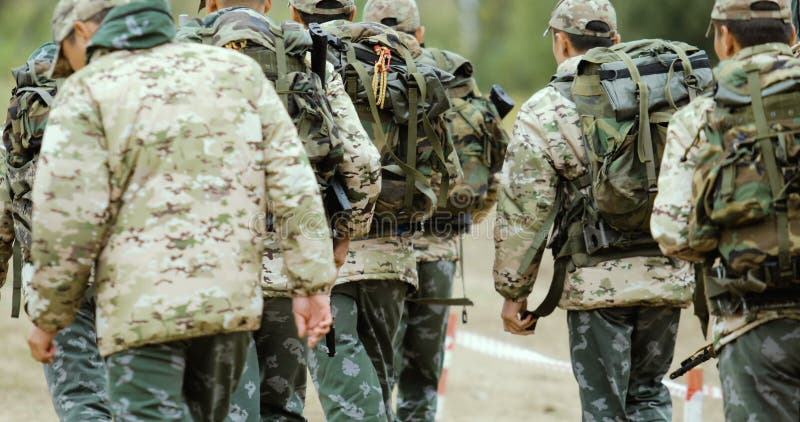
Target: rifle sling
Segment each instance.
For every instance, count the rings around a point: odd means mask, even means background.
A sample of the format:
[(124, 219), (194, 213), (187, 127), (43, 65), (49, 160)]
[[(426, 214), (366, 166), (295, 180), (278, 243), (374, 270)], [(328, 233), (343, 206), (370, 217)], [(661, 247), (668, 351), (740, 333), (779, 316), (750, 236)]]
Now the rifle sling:
[(13, 259), (12, 263), (13, 267), (13, 275), (12, 308), (11, 314), (12, 318), (19, 318), (21, 308), (22, 296), (22, 255), (21, 244), (19, 240), (15, 240), (13, 246)]

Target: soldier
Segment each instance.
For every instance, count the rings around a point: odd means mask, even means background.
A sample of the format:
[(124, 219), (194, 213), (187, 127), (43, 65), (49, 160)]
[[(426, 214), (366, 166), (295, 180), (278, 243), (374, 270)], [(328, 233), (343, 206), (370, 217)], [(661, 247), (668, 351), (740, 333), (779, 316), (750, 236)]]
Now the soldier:
[[(283, 254), (275, 233), (268, 233), (263, 265), (262, 282), (265, 298), (265, 309), (260, 330), (255, 333), (261, 372), (261, 421), (303, 421), (306, 387), (306, 364), (307, 348), (298, 336), (292, 321), (291, 293), (288, 289), (288, 280), (283, 274)], [(326, 73), (325, 94), (329, 103), (337, 135), (330, 138), (339, 143), (344, 151), (344, 157), (336, 166), (353, 208), (349, 226), (341, 229), (347, 239), (360, 237), (369, 231), (372, 214), (380, 187), (380, 155), (365, 132), (351, 100), (345, 91), (340, 75), (329, 65)], [(265, 15), (271, 8), (271, 2), (264, 0), (251, 1), (241, 0), (210, 0), (204, 3), (209, 14), (200, 25), (206, 29), (201, 31), (188, 27), (181, 29), (179, 38), (192, 39), (199, 36), (207, 43), (231, 47), (247, 40), (248, 47), (241, 50), (244, 54), (250, 54), (267, 70), (277, 55), (275, 44), (282, 41), (291, 46), (300, 45), (308, 49), (308, 35), (297, 22), (292, 24), (300, 27), (300, 31), (285, 23), (279, 28)], [(337, 264), (344, 264), (348, 247), (344, 245), (337, 249)], [(305, 71), (311, 71), (310, 56), (306, 54)], [(283, 31), (283, 41), (274, 35)]]
[[(369, 239), (353, 241), (345, 265), (341, 268), (336, 287), (332, 291), (331, 304), (335, 319), (336, 355), (329, 358), (326, 347), (319, 345), (309, 356), (309, 367), (328, 421), (393, 421), (390, 386), (394, 384), (394, 352), (392, 343), (401, 319), (406, 292), (417, 285), (416, 261), (410, 238), (378, 232), (370, 234)], [(290, 0), (289, 5), (293, 19), (303, 24), (353, 20), (357, 14), (353, 0)]]
[[(700, 97), (674, 116), (669, 127), (655, 207), (651, 222), (652, 232), (666, 254), (704, 264), (703, 281), (697, 287), (702, 294), (697, 307), (708, 307), (711, 317), (708, 331), (712, 341), (706, 355), (718, 357), (726, 421), (800, 421), (800, 361), (795, 352), (800, 349), (800, 295), (798, 267), (797, 166), (797, 125), (795, 116), (800, 110), (795, 87), (800, 79), (800, 60), (794, 58), (789, 46), (796, 42), (788, 0), (716, 0), (712, 14), (715, 50), (721, 62), (715, 70), (718, 87), (713, 96)], [(728, 177), (730, 167), (738, 169), (733, 180)], [(719, 170), (721, 179), (713, 175)]]
[(53, 65), (53, 77), (72, 75), (64, 83), (50, 116), (34, 190), (33, 247), (34, 272), (28, 310), (36, 327), (28, 339), (33, 357), (50, 364), (54, 352), (53, 337), (74, 320), (76, 308), (84, 293), (92, 264), (96, 262), (97, 325), (99, 352), (106, 360), (109, 388), (115, 420), (223, 420), (228, 413), (231, 394), (242, 373), (250, 332), (259, 326), (263, 303), (258, 279), (263, 246), (257, 235), (263, 231), (263, 216), (269, 206), (282, 235), (286, 257), (296, 264), (290, 268), (298, 333), (313, 345), (325, 334), (331, 322), (327, 293), (335, 275), (330, 239), (316, 182), (297, 134), (272, 87), (255, 62), (243, 56), (220, 49), (171, 43), (175, 33), (168, 4), (162, 0), (61, 0), (56, 7), (52, 32), (59, 49)]
[[(3, 240), (0, 259), (5, 265), (12, 252), (11, 243), (14, 242), (14, 255), (19, 248), (20, 263), (30, 264), (31, 233), (30, 229), (32, 206), (31, 197), (36, 161), (47, 121), (49, 111), (56, 92), (56, 82), (47, 77), (57, 50), (56, 44), (48, 43), (34, 51), (24, 65), (13, 70), (18, 85), (13, 93), (7, 123), (3, 132), (4, 146), (8, 152), (0, 165), (4, 180), (0, 185), (0, 203), (3, 207), (3, 223), (13, 222), (13, 227), (4, 228), (3, 233), (11, 236)], [(93, 288), (89, 288), (80, 304), (74, 323), (63, 329), (53, 341), (57, 346), (52, 365), (44, 365), (44, 372), (56, 414), (61, 421), (111, 421), (111, 409), (106, 387), (106, 376), (105, 365), (96, 347), (95, 322), (95, 304)], [(24, 290), (30, 280), (23, 280), (22, 268), (14, 268), (14, 283)], [(5, 267), (0, 275), (5, 281)], [(21, 295), (16, 295), (15, 300), (21, 300)]]
[[(692, 290), (685, 270), (677, 271), (666, 258), (633, 257), (612, 260), (567, 274), (560, 306), (567, 310), (572, 366), (579, 388), (584, 420), (671, 420), (671, 401), (669, 392), (661, 382), (672, 361), (681, 307), (689, 304)], [(520, 110), (509, 147), (501, 185), (495, 232), (496, 258), (494, 269), (495, 288), (505, 299), (501, 314), (505, 331), (518, 335), (532, 335), (537, 320), (527, 313), (527, 298), (531, 292), (543, 254), (545, 242), (541, 242), (537, 250), (530, 251), (533, 240), (546, 223), (551, 212), (557, 212), (556, 188), (567, 180), (575, 180), (589, 172), (583, 161), (585, 152), (580, 121), (575, 104), (552, 84), (535, 94)], [(575, 75), (582, 55), (592, 47), (608, 47), (620, 42), (615, 11), (609, 0), (565, 0), (558, 3), (549, 23), (559, 75)], [(526, 256), (535, 258), (526, 272), (521, 267)]]
[[(482, 98), (472, 74), (472, 66), (466, 59), (448, 51), (423, 48), (420, 62), (443, 70), (457, 77), (449, 88), (454, 108), (459, 107), (462, 113), (449, 120), (461, 126), (452, 127), (452, 136), (457, 149), (462, 148), (472, 150), (473, 154), (459, 154), (465, 180), (473, 181), (477, 186), (468, 186), (475, 192), (486, 192), (485, 197), (474, 198), (481, 211), (474, 214), (465, 209), (437, 213), (424, 232), (414, 237), (419, 286), (407, 302), (400, 329), (395, 339), (398, 391), (397, 418), (402, 421), (433, 421), (436, 417), (438, 390), (444, 358), (444, 344), (449, 312), (448, 300), (451, 296), (456, 264), (460, 258), (459, 235), (481, 219), (496, 202), (496, 175), (484, 163), (485, 151), (475, 154), (476, 148), (498, 150), (496, 172), (504, 156), (508, 137), (502, 129), (500, 120), (496, 114), (477, 109), (467, 98)], [(382, 23), (423, 45), (425, 29), (422, 25), (416, 0), (371, 0), (366, 3), (363, 14), (363, 21)], [(476, 114), (478, 124), (458, 118), (467, 113)], [(473, 127), (486, 127), (486, 131), (477, 133)], [(469, 142), (469, 138), (476, 139), (479, 144)]]

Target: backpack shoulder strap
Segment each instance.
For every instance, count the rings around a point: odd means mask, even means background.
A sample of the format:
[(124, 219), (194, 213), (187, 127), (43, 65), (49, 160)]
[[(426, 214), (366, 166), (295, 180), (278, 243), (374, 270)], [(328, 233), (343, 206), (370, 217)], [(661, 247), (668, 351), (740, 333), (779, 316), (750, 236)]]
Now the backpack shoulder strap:
[(788, 212), (788, 206), (783, 185), (784, 181), (781, 170), (778, 164), (775, 150), (772, 140), (771, 133), (765, 110), (761, 87), (760, 70), (756, 65), (745, 67), (748, 79), (748, 84), (752, 101), (752, 109), (759, 140), (757, 141), (762, 151), (762, 158), (775, 205), (774, 207), (777, 220), (778, 252), (779, 269), (781, 278), (793, 279), (793, 273), (791, 251), (791, 241), (789, 233)]

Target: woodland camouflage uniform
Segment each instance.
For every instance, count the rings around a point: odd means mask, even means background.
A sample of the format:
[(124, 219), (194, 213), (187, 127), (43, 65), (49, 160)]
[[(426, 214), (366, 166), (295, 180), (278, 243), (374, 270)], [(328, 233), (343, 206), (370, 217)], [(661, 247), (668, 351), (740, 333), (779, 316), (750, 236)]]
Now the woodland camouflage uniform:
[[(272, 87), (253, 60), (218, 48), (173, 44), (174, 28), (168, 5), (160, 0), (136, 1), (64, 0), (55, 8), (53, 36), (58, 43), (67, 37), (74, 22), (116, 5), (89, 44), (89, 66), (65, 81), (51, 114), (34, 191), (35, 212), (33, 256), (35, 270), (28, 309), (35, 324), (47, 331), (57, 331), (69, 325), (85, 289), (92, 263), (96, 263), (98, 349), (107, 361), (110, 391), (116, 419), (125, 420), (141, 417), (163, 420), (221, 420), (228, 412), (229, 397), (243, 369), (250, 332), (259, 327), (263, 303), (258, 278), (261, 268), (263, 221), (268, 205), (284, 235), (283, 246), (295, 265), (289, 269), (292, 293), (301, 296), (328, 292), (335, 274), (329, 235), (316, 182), (294, 128)], [(66, 76), (70, 70), (62, 55), (58, 55), (55, 76)]]
[[(680, 309), (688, 305), (692, 294), (690, 278), (686, 268), (677, 269), (665, 258), (635, 257), (609, 261), (590, 268), (580, 268), (568, 274), (560, 304), (567, 312), (573, 372), (579, 384), (584, 420), (671, 420), (671, 402), (669, 392), (660, 382), (672, 362)], [(523, 259), (556, 203), (556, 189), (563, 179), (575, 179), (588, 172), (582, 161), (585, 154), (579, 117), (574, 103), (560, 94), (554, 86), (548, 86), (536, 93), (520, 110), (509, 147), (502, 180), (495, 228), (496, 258), (494, 268), (495, 289), (507, 300), (523, 301), (530, 295), (544, 250), (536, 251), (533, 265), (523, 274), (518, 273)], [(558, 4), (549, 26), (569, 33), (597, 36), (594, 32), (586, 30), (586, 23), (596, 20), (606, 22), (614, 33), (617, 20), (612, 5), (606, 0), (577, 1), (567, 0)], [(581, 56), (569, 58), (558, 66), (557, 75), (576, 74)]]
[[(289, 280), (283, 272), (284, 262), (280, 240), (275, 232), (265, 232), (265, 251), (262, 266), (262, 286), (265, 304), (260, 328), (255, 334), (260, 365), (261, 421), (305, 421), (303, 414), (306, 394), (307, 345), (297, 334), (293, 319)], [(340, 143), (344, 151), (344, 156), (337, 169), (354, 210), (348, 228), (349, 236), (355, 239), (369, 231), (373, 209), (380, 189), (380, 156), (362, 126), (351, 101), (345, 90), (340, 77), (329, 64), (326, 75), (326, 96), (330, 104), (338, 134), (333, 140)], [(269, 28), (276, 28), (276, 24), (266, 16), (248, 7), (229, 7), (208, 15), (200, 25), (208, 30), (211, 45), (223, 46), (233, 40), (246, 40), (275, 51), (275, 37)], [(199, 41), (197, 28), (181, 27), (178, 39)], [(287, 46), (307, 41), (291, 39), (284, 31), (284, 38)], [(310, 67), (310, 56), (306, 56), (306, 64)]]
[[(449, 312), (449, 306), (413, 303), (414, 298), (431, 298), (446, 299), (451, 297), (453, 280), (459, 255), (458, 233), (451, 229), (441, 237), (427, 230), (414, 236), (413, 242), (416, 255), (419, 286), (406, 303), (402, 321), (394, 340), (396, 356), (395, 365), (398, 392), (396, 416), (397, 421), (434, 421), (436, 413), (439, 382), (444, 361), (444, 344)], [(412, 0), (370, 0), (364, 6), (363, 21), (383, 23), (404, 35), (413, 42), (413, 35), (421, 26), (420, 14), (416, 2)], [(420, 62), (451, 72), (453, 71), (438, 64), (432, 53), (423, 47)]]
[[(794, 421), (800, 418), (800, 362), (796, 355), (800, 342), (800, 307), (796, 305), (770, 309), (747, 309), (722, 313), (709, 306), (711, 311), (708, 334), (719, 359), (720, 377), (724, 395), (726, 420), (772, 421)], [(690, 218), (694, 211), (693, 186), (685, 182), (693, 178), (699, 159), (698, 152), (709, 143), (706, 131), (712, 115), (719, 106), (713, 97), (699, 97), (674, 116), (670, 124), (659, 184), (659, 190), (651, 223), (653, 234), (664, 252), (672, 256), (701, 263), (706, 257), (690, 247)], [(715, 72), (718, 83), (748, 94), (750, 87), (744, 70), (753, 67), (759, 72), (759, 81), (762, 89), (790, 78), (797, 78), (800, 61), (794, 58), (788, 44), (774, 43), (744, 48), (729, 60), (720, 63)], [(782, 20), (787, 23), (790, 18), (788, 0), (774, 0), (781, 8), (780, 12), (751, 12), (749, 0), (725, 0), (716, 2), (712, 20), (744, 20), (762, 17)]]
[[(394, 420), (390, 387), (394, 382), (394, 354), (392, 341), (400, 323), (406, 292), (417, 287), (417, 270), (413, 247), (409, 237), (372, 233), (366, 238), (354, 240), (331, 296), (332, 310), (334, 314), (336, 337), (336, 356), (329, 358), (326, 344), (320, 344), (308, 355), (308, 366), (328, 421), (390, 421)], [(301, 12), (322, 17), (350, 13), (355, 6), (353, 0), (341, 0), (338, 8), (329, 9), (317, 8), (318, 0), (290, 0), (290, 5)]]

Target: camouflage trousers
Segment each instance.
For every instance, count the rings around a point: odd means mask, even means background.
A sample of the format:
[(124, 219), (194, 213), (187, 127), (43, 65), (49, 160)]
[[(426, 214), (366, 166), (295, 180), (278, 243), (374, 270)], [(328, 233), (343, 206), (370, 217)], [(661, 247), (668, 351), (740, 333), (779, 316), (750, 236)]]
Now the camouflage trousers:
[(457, 263), (449, 261), (437, 261), (418, 263), (419, 288), (405, 304), (405, 311), (398, 332), (395, 337), (396, 367), (398, 375), (398, 393), (397, 420), (405, 422), (417, 422), (434, 421), (436, 416), (438, 387), (443, 365), (445, 340), (449, 311), (449, 306), (419, 304), (413, 303), (413, 298), (450, 298), (452, 291), (452, 285)]
[(334, 287), (331, 297), (332, 312), (334, 316), (336, 356), (328, 357), (328, 349), (324, 341), (308, 354), (308, 363), (311, 376), (318, 390), (320, 399), (328, 422), (369, 421), (393, 422), (391, 386), (395, 384), (393, 340), (402, 317), (404, 300), (409, 285), (398, 281), (375, 280), (348, 283)]
[(112, 421), (111, 406), (107, 391), (106, 367), (98, 349), (95, 328), (95, 301), (91, 290), (85, 297), (79, 308), (75, 321), (67, 328), (59, 332), (55, 339), (56, 351), (52, 365), (44, 365), (45, 376), (56, 414), (61, 422)]
[(569, 336), (573, 373), (578, 383), (584, 422), (660, 421), (672, 421), (672, 406), (670, 394), (662, 380), (672, 363), (681, 309), (660, 307), (632, 307), (628, 308), (610, 308), (587, 311), (568, 311)]
[[(232, 396), (245, 369), (251, 337), (249, 333), (232, 333), (145, 346), (116, 353), (107, 357), (106, 362), (109, 384), (109, 393), (115, 420), (120, 422), (159, 421), (206, 421), (221, 422), (228, 417)], [(257, 402), (255, 393), (252, 402)]]
[(306, 341), (298, 337), (292, 310), (292, 300), (288, 298), (271, 298), (265, 300), (264, 312), (260, 330), (254, 333), (260, 368), (261, 395), (260, 400), (261, 420), (265, 422), (280, 422), (307, 421), (303, 416), (305, 402), (307, 378), (307, 364), (306, 357), (308, 350)]
[(800, 320), (782, 319), (764, 324), (743, 335), (732, 343), (722, 348), (719, 359), (719, 369), (724, 398), (725, 419), (729, 421), (772, 422), (793, 422), (800, 421), (800, 353)]

